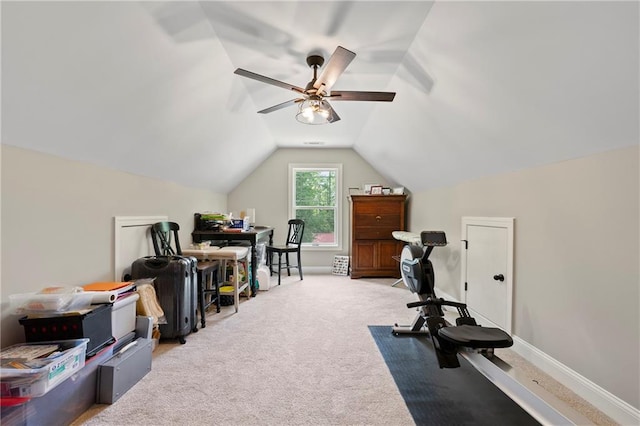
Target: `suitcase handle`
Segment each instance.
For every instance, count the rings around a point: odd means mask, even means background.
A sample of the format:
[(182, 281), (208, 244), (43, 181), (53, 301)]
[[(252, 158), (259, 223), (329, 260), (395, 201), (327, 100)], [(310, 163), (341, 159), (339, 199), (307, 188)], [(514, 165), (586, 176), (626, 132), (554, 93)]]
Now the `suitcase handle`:
[[(189, 259), (189, 257), (168, 255), (169, 256), (149, 256), (145, 257), (145, 265), (152, 269), (163, 269), (167, 267), (172, 260), (179, 259)], [(190, 262), (191, 270), (191, 274), (195, 274), (197, 261), (194, 257), (194, 262)], [(186, 276), (190, 276), (188, 271)]]
[(159, 269), (166, 268), (169, 263), (171, 259), (171, 256), (149, 256), (145, 258), (145, 264), (149, 267), (155, 269)]

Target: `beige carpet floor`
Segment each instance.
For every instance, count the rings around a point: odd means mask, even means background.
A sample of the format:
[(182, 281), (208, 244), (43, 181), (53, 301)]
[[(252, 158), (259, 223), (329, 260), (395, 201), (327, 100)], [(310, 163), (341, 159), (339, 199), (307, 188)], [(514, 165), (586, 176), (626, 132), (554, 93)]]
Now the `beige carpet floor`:
[(185, 345), (170, 341), (161, 343), (153, 354), (152, 371), (113, 405), (96, 405), (75, 421), (75, 425), (140, 425), (191, 424), (242, 425), (255, 424), (282, 425), (337, 424), (398, 425), (413, 424), (411, 416), (368, 330), (368, 325), (388, 325), (411, 318), (413, 314), (404, 304), (413, 299), (409, 292), (389, 285), (393, 280), (352, 280), (347, 277), (327, 275), (306, 275), (303, 282), (294, 276), (284, 279), (282, 285), (260, 293), (254, 299), (242, 299), (238, 314), (230, 307), (222, 307), (222, 313), (209, 312), (206, 328), (188, 336)]
[[(207, 314), (207, 327), (188, 336), (186, 344), (181, 345), (175, 341), (163, 341), (153, 353), (152, 371), (113, 405), (95, 405), (75, 421), (72, 425), (167, 425), (171, 424), (252, 425), (413, 425), (413, 420), (368, 329), (369, 325), (409, 324), (416, 312), (406, 308), (406, 304), (417, 299), (401, 284), (392, 288), (393, 279), (359, 279), (330, 275), (306, 275), (303, 282), (295, 275), (283, 278), (282, 285), (260, 293), (253, 299), (242, 298), (238, 314), (230, 306), (215, 314), (215, 307)], [(523, 379), (549, 384), (545, 391), (554, 400), (559, 393), (552, 380), (540, 380), (542, 374), (512, 354), (511, 358)], [(614, 424), (583, 401), (579, 401), (577, 424)], [(575, 396), (561, 388), (560, 398), (570, 404)]]

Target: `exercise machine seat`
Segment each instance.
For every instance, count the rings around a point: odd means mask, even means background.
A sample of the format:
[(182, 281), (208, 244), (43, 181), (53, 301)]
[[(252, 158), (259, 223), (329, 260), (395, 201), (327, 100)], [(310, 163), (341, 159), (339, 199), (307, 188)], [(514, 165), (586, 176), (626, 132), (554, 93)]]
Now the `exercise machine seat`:
[(439, 337), (459, 346), (467, 347), (475, 349), (482, 348), (505, 348), (513, 345), (513, 339), (505, 332), (498, 328), (487, 327), (468, 325), (458, 325), (460, 326), (444, 327), (439, 329), (438, 332)]

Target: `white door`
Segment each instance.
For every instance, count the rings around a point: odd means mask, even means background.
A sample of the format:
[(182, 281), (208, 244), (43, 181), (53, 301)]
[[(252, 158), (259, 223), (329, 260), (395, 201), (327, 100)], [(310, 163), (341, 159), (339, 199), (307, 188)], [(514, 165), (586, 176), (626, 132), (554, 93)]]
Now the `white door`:
[(512, 290), (513, 218), (463, 218), (463, 285), (464, 300), (472, 314), (481, 325), (498, 327), (510, 333), (511, 329)]

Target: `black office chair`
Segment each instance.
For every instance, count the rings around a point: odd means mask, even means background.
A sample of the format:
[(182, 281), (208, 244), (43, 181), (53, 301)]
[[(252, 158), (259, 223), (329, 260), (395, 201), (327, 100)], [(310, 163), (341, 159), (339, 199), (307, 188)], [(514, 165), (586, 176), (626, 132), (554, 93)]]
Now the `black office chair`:
[[(287, 269), (288, 276), (290, 276), (290, 268), (297, 268), (299, 273), (301, 281), (303, 278), (301, 263), (301, 246), (305, 223), (302, 219), (292, 219), (288, 221), (288, 232), (286, 242), (284, 246), (266, 246), (267, 259), (269, 263), (270, 275), (274, 273), (273, 266), (274, 268), (273, 255), (278, 254), (278, 267), (277, 271), (278, 275), (278, 286), (281, 282), (281, 269)], [(289, 253), (297, 253), (297, 265), (292, 265), (290, 264)], [(282, 265), (282, 255), (285, 255), (286, 264)]]
[[(210, 261), (206, 262), (197, 262), (196, 266), (197, 270), (197, 277), (198, 309), (200, 312), (201, 328), (206, 327), (205, 312), (206, 308), (215, 302), (216, 306), (216, 311), (220, 313), (218, 274), (220, 262), (216, 261)], [(182, 251), (178, 237), (179, 225), (174, 222), (159, 222), (152, 225), (151, 230), (152, 240), (156, 256), (171, 256), (175, 255), (182, 256)], [(195, 325), (193, 331), (197, 331)]]
[[(152, 242), (156, 256), (161, 256), (182, 255), (182, 251), (180, 246), (178, 232), (180, 228), (178, 224), (174, 222), (159, 222), (154, 224), (151, 228)], [(172, 239), (174, 242), (172, 245)]]

